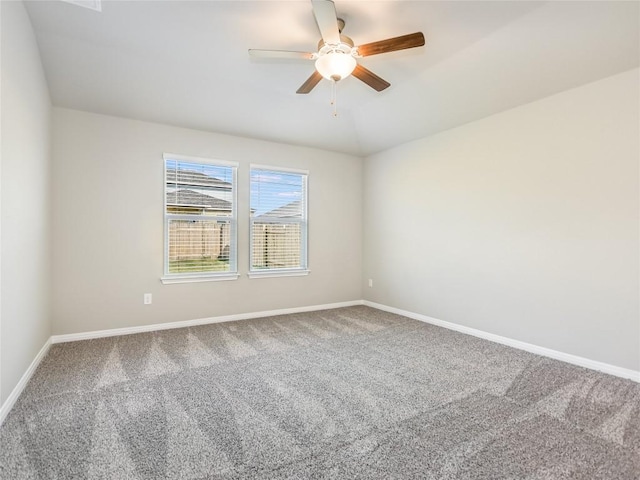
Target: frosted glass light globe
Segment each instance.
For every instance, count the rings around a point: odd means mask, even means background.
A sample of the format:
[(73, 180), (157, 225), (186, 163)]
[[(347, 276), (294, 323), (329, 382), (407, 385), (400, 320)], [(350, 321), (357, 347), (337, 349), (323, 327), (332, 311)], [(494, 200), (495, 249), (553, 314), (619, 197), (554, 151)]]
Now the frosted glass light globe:
[(351, 75), (357, 64), (356, 59), (349, 54), (337, 52), (330, 52), (321, 56), (316, 60), (315, 65), (317, 70), (325, 79), (338, 81)]

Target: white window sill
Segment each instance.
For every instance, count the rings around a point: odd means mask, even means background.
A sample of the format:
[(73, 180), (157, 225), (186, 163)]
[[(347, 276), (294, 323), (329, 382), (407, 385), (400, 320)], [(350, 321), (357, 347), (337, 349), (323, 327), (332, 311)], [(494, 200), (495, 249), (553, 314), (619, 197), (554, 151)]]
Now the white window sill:
[(280, 271), (276, 270), (254, 271), (247, 274), (249, 278), (271, 278), (275, 277), (296, 276), (304, 276), (309, 275), (310, 271), (305, 269), (306, 270), (284, 270)]
[(230, 274), (202, 275), (174, 275), (160, 277), (163, 284), (194, 283), (199, 282), (224, 281), (238, 280), (239, 274), (234, 273)]

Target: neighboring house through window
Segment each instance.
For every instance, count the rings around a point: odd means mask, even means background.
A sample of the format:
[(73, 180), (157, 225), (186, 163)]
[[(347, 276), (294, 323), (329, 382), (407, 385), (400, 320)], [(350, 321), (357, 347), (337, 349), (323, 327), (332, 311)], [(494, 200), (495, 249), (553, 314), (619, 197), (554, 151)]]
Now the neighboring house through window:
[(165, 267), (163, 283), (211, 280), (224, 280), (237, 278), (236, 237), (237, 220), (236, 209), (236, 178), (237, 164), (213, 160), (164, 154), (165, 172)]
[(307, 256), (307, 172), (273, 167), (252, 166), (250, 174), (251, 237), (250, 246), (251, 254), (250, 277), (281, 275), (303, 275), (308, 273)]

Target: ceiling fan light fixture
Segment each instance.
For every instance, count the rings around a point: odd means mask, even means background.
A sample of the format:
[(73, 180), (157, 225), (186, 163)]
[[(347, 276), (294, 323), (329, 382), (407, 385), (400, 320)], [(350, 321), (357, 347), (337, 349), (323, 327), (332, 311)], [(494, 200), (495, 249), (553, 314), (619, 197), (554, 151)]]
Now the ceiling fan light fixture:
[(346, 22), (337, 16), (334, 0), (311, 0), (313, 12), (321, 37), (318, 43), (317, 53), (309, 52), (249, 49), (249, 54), (253, 57), (278, 58), (288, 58), (314, 60), (316, 69), (308, 79), (297, 89), (296, 94), (308, 94), (323, 78), (332, 81), (332, 90), (335, 92), (337, 82), (352, 75), (378, 92), (382, 91), (389, 87), (390, 83), (356, 62), (359, 58), (418, 47), (426, 45), (423, 32), (418, 32), (355, 46), (353, 40), (342, 33)]
[(349, 54), (338, 51), (332, 51), (320, 56), (316, 61), (315, 66), (318, 72), (326, 79), (336, 81), (342, 80), (350, 75), (354, 70), (357, 64), (357, 62), (355, 58)]

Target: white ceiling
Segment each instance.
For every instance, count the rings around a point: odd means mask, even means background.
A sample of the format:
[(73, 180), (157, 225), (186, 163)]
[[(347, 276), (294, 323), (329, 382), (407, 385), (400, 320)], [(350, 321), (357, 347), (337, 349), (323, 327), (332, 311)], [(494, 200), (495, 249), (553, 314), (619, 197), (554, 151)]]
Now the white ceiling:
[(313, 71), (313, 62), (249, 59), (247, 48), (315, 51), (319, 36), (309, 1), (103, 1), (101, 13), (59, 1), (28, 1), (27, 8), (36, 34), (54, 105), (154, 122), (365, 155), (472, 121), (568, 89), (639, 66), (639, 2), (631, 1), (528, 2), (524, 1), (365, 1), (336, 0), (337, 13), (347, 22), (343, 33), (351, 37), (357, 45), (417, 31), (425, 32), (426, 46), (362, 59), (361, 63), (391, 83), (391, 87), (379, 93), (351, 76), (338, 84), (338, 118), (332, 116), (329, 81), (322, 81), (308, 96), (294, 93)]

